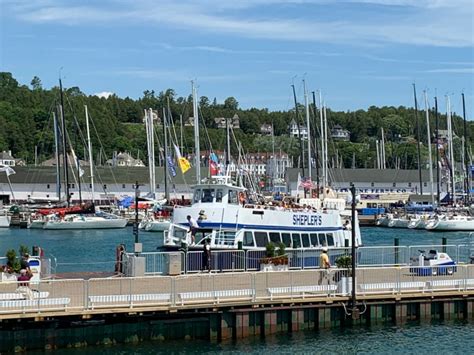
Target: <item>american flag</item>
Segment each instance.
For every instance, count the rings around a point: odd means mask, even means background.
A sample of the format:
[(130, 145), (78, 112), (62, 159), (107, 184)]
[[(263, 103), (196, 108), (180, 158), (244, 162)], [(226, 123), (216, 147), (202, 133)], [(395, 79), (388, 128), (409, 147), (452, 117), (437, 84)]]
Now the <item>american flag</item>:
[(299, 182), (299, 186), (300, 186), (306, 189), (310, 189), (314, 187), (313, 182), (308, 178), (302, 177)]

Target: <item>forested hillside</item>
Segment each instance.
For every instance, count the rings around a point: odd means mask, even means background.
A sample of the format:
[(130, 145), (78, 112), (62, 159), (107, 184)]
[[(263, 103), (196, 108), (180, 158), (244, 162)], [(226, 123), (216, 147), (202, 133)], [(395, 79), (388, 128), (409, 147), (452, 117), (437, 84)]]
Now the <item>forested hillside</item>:
[[(64, 88), (65, 112), (68, 134), (78, 156), (83, 157), (84, 151), (85, 118), (84, 109), (86, 104), (95, 127), (92, 134), (92, 143), (96, 152), (101, 146), (104, 154), (110, 158), (114, 151), (128, 151), (143, 158), (146, 154), (146, 141), (143, 121), (144, 109), (152, 108), (161, 114), (163, 107), (167, 107), (168, 100), (178, 138), (180, 141), (180, 116), (185, 122), (192, 114), (192, 97), (178, 97), (172, 88), (158, 93), (147, 89), (139, 99), (121, 98), (114, 95), (107, 98), (86, 95), (77, 87)], [(381, 126), (385, 130), (386, 152), (389, 168), (397, 161), (401, 162), (401, 167), (416, 168), (416, 136), (415, 114), (413, 108), (399, 107), (371, 107), (365, 110), (346, 112), (327, 111), (329, 129), (337, 124), (350, 131), (350, 142), (333, 142), (329, 143), (330, 157), (340, 156), (345, 167), (352, 167), (354, 157), (356, 167), (373, 167), (376, 159), (375, 141), (381, 137)], [(20, 84), (10, 73), (2, 72), (0, 78), (0, 150), (11, 150), (13, 155), (30, 163), (34, 162), (34, 152), (37, 145), (39, 161), (52, 157), (54, 148), (52, 114), (59, 103), (59, 87), (44, 89), (38, 77), (34, 77), (29, 85)], [(240, 116), (240, 129), (235, 130), (235, 136), (246, 152), (269, 152), (272, 148), (272, 137), (260, 135), (260, 126), (264, 123), (274, 124), (275, 134), (275, 149), (287, 152), (295, 158), (295, 165), (300, 155), (300, 147), (298, 139), (288, 137), (288, 125), (295, 116), (295, 110), (272, 112), (264, 108), (240, 109), (237, 98), (229, 97), (222, 103), (206, 97), (200, 97), (199, 104), (202, 119), (201, 136), (201, 149), (223, 150), (225, 143), (225, 130), (216, 128), (214, 118)], [(421, 134), (423, 161), (427, 161), (425, 112), (418, 112)], [(184, 153), (192, 153), (194, 145), (192, 127), (184, 127)], [(454, 115), (454, 131), (458, 137), (463, 137), (463, 123), (460, 115)], [(446, 129), (446, 117), (444, 113), (439, 116), (440, 129)], [(304, 119), (304, 108), (300, 106), (298, 119), (302, 123)], [(432, 133), (435, 126), (435, 115), (432, 111), (430, 115)], [(474, 137), (474, 125), (468, 123), (469, 136)], [(158, 138), (162, 136), (162, 127), (157, 127)], [(439, 105), (444, 108), (444, 101)], [(319, 123), (319, 117), (314, 122)]]

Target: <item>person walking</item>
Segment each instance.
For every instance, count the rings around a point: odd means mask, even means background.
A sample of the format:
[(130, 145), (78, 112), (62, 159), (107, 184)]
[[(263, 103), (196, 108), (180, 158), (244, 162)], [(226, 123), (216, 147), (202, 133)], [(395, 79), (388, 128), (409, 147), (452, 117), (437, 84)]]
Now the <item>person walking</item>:
[(195, 243), (195, 236), (196, 232), (199, 227), (199, 226), (196, 220), (194, 219), (189, 215), (187, 217), (188, 224), (190, 228), (191, 238), (191, 245), (194, 245)]
[(324, 278), (328, 276), (329, 272), (329, 270), (331, 266), (328, 254), (328, 249), (327, 247), (323, 247), (320, 256), (320, 269), (322, 269), (319, 273), (319, 280), (318, 284), (322, 284)]

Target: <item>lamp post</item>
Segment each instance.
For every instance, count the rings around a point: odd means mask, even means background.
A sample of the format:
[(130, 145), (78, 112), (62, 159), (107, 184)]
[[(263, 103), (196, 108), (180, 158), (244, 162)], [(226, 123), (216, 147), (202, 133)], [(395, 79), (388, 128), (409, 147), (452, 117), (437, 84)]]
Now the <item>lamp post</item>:
[(356, 305), (356, 219), (356, 190), (354, 184), (351, 184), (350, 190), (352, 195), (351, 208), (351, 226), (352, 224), (351, 233), (351, 250), (352, 254), (351, 255), (352, 263), (351, 267), (352, 271), (351, 275), (352, 277), (352, 285), (351, 304), (352, 310), (351, 312), (353, 321), (360, 318), (360, 311)]
[(139, 189), (139, 185), (137, 180), (135, 186), (135, 218), (133, 226), (133, 231), (135, 247), (134, 248), (135, 254), (138, 255), (141, 251), (139, 245), (139, 231), (138, 233), (139, 227), (139, 220), (138, 209)]

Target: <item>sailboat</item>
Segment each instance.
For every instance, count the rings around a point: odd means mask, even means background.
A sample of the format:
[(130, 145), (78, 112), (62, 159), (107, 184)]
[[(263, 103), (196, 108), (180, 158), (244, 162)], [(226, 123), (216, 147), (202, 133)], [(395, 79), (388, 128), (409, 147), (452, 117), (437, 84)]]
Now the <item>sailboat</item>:
[[(85, 111), (88, 146), (88, 150), (90, 167), (91, 189), (91, 202), (78, 206), (67, 207), (61, 210), (56, 209), (48, 211), (49, 213), (44, 220), (43, 229), (52, 230), (104, 229), (123, 228), (127, 225), (128, 220), (102, 211), (96, 211), (94, 204), (94, 181), (93, 168), (92, 151), (90, 137), (88, 108), (84, 105)], [(72, 151), (73, 157), (75, 156), (73, 149)], [(79, 172), (79, 180), (81, 174)], [(78, 172), (80, 170), (78, 165)]]

